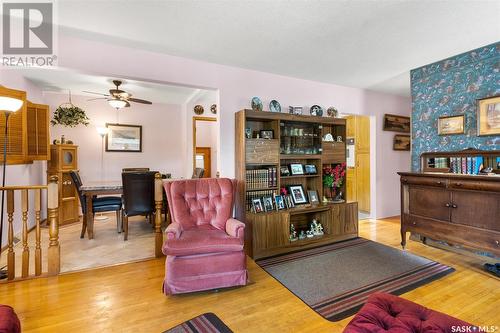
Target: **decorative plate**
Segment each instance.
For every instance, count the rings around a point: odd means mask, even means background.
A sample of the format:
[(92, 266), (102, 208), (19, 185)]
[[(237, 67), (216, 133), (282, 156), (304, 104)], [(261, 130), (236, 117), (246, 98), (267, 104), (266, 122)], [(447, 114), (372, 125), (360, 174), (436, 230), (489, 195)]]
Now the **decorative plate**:
[(217, 106), (216, 104), (212, 104), (210, 108), (211, 113), (213, 114), (217, 114)]
[(273, 112), (281, 112), (281, 107), (278, 101), (276, 100), (272, 100), (269, 105), (270, 111)]
[(320, 116), (320, 118), (323, 114), (323, 109), (318, 105), (313, 105), (310, 109), (310, 114), (313, 116)]
[(334, 117), (334, 118), (338, 117), (338, 110), (334, 107), (332, 106), (327, 109), (327, 115), (330, 117)]
[(257, 97), (253, 97), (251, 101), (251, 104), (252, 110), (257, 111), (262, 111), (263, 109), (262, 101)]
[(195, 114), (200, 115), (204, 113), (204, 109), (202, 105), (196, 105), (194, 108), (194, 110)]

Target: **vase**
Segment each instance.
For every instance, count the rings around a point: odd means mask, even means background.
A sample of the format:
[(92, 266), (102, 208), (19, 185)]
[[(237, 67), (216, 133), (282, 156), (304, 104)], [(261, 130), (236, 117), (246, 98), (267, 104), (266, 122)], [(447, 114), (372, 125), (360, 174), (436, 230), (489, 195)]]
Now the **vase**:
[(323, 192), (323, 196), (330, 201), (334, 198), (335, 194), (334, 192), (334, 188), (328, 187), (325, 186)]

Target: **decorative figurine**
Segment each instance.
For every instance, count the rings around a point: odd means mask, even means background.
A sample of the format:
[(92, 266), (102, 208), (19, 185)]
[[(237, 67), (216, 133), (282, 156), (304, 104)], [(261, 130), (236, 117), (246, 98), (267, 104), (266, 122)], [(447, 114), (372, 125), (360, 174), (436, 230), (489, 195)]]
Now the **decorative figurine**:
[(317, 227), (315, 233), (316, 236), (323, 236), (324, 234), (323, 228), (322, 224), (318, 222)]
[(337, 142), (341, 142), (339, 143), (343, 142), (342, 139), (343, 141), (342, 136), (338, 136), (337, 138)]
[(313, 231), (309, 230), (306, 232), (306, 237), (309, 238), (315, 237), (314, 236), (314, 235)]
[(307, 237), (305, 232), (303, 231), (305, 230), (301, 230), (298, 239), (299, 237), (299, 240), (305, 239)]
[(297, 240), (298, 239), (297, 237), (297, 233), (293, 224), (291, 224), (290, 229), (290, 234), (289, 238), (292, 242)]

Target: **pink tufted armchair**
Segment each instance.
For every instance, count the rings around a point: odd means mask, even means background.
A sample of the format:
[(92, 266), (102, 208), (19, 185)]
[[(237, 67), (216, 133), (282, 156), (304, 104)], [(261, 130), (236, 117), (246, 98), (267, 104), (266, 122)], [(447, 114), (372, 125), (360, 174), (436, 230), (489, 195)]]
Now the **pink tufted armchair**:
[(166, 238), (162, 250), (166, 257), (166, 274), (163, 287), (164, 293), (168, 295), (227, 287), (245, 285), (247, 281), (246, 257), (243, 251), (245, 225), (232, 217), (236, 186), (235, 181), (227, 178), (212, 178), (208, 179), (200, 179), (182, 180), (164, 183), (171, 216), (172, 223), (166, 228)]

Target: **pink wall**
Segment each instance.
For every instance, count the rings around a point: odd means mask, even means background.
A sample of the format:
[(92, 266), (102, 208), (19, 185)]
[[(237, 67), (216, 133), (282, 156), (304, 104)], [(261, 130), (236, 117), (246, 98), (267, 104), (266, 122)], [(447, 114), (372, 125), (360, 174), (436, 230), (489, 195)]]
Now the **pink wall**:
[[(130, 108), (126, 108), (119, 111), (119, 124), (142, 125), (142, 153), (110, 152), (103, 152), (103, 172), (101, 172), (101, 150), (102, 144), (101, 137), (97, 132), (97, 127), (104, 127), (106, 123), (117, 123), (117, 112), (104, 101), (87, 101), (90, 97), (82, 96), (77, 96), (73, 94), (72, 99), (73, 103), (85, 110), (91, 122), (87, 127), (83, 125), (73, 128), (58, 126), (51, 127), (51, 136), (52, 140), (64, 134), (66, 139), (71, 139), (79, 148), (78, 164), (83, 181), (98, 181), (102, 179), (113, 180), (120, 180), (122, 167), (148, 167), (152, 170), (171, 173), (174, 178), (183, 176), (185, 165), (185, 160), (180, 158), (184, 153), (179, 142), (183, 138), (184, 129), (179, 125), (182, 121), (183, 113), (180, 105), (155, 103), (151, 105), (134, 104)], [(45, 103), (50, 105), (52, 112), (62, 103), (68, 101), (68, 96), (64, 94), (45, 93), (44, 97)]]

